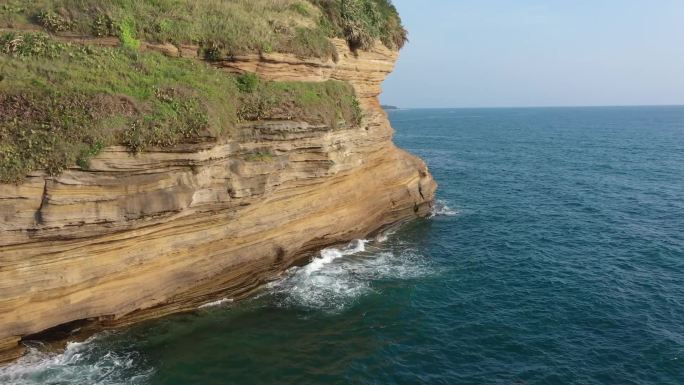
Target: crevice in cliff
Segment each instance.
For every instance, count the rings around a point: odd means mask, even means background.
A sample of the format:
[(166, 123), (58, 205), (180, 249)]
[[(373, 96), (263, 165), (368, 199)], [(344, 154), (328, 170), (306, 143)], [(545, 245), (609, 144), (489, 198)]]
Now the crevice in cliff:
[(48, 185), (49, 179), (44, 180), (44, 186), (41, 201), (40, 207), (37, 210), (34, 215), (34, 220), (36, 225), (43, 225), (44, 223), (43, 213), (43, 209), (46, 205), (48, 200), (47, 190), (48, 192)]

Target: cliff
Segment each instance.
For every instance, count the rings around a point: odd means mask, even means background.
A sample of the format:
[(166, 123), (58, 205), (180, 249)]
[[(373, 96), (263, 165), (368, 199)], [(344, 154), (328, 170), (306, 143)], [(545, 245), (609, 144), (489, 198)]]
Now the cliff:
[(307, 123), (294, 116), (241, 122), (231, 137), (202, 136), (174, 146), (132, 154), (127, 147), (110, 146), (90, 160), (89, 169), (73, 166), (56, 176), (40, 171), (31, 172), (20, 184), (0, 184), (0, 351), (0, 361), (21, 355), (20, 339), (54, 327), (80, 321), (104, 327), (115, 327), (191, 309), (220, 298), (241, 298), (321, 247), (364, 237), (392, 224), (429, 213), (436, 186), (423, 161), (393, 146), (392, 129), (377, 99), (382, 81), (392, 69), (398, 53), (379, 44), (366, 51), (351, 52), (345, 40), (333, 39), (338, 59), (304, 59), (294, 54), (275, 53), (247, 54), (213, 62), (217, 67), (229, 72), (252, 72), (268, 80), (318, 82), (334, 79), (352, 84), (364, 115), (360, 125)]

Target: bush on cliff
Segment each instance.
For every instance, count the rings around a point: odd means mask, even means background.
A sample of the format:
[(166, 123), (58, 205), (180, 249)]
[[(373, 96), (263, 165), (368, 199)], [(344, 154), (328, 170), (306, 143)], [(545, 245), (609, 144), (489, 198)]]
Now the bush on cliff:
[(323, 10), (325, 17), (322, 22), (327, 25), (333, 35), (344, 37), (352, 49), (360, 49), (365, 50), (371, 48), (376, 40), (381, 40), (384, 45), (391, 49), (401, 49), (407, 40), (407, 32), (402, 25), (401, 20), (396, 9), (389, 0), (311, 0)]

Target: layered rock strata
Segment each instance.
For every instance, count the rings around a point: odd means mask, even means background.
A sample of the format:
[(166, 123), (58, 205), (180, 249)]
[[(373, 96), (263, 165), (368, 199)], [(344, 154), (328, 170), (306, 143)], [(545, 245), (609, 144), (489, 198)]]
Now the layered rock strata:
[(360, 127), (341, 126), (334, 128), (292, 120), (254, 122), (242, 125), (229, 140), (206, 139), (169, 149), (149, 151), (133, 156), (124, 147), (111, 147), (92, 160), (90, 170), (74, 168), (54, 177), (34, 172), (20, 185), (0, 184), (0, 360), (10, 359), (21, 353), (20, 339), (44, 330), (82, 320), (112, 327), (192, 309), (220, 298), (241, 298), (303, 257), (326, 246), (364, 237), (394, 223), (429, 213), (436, 186), (423, 162), (392, 145), (392, 129), (377, 100), (381, 83), (393, 67), (397, 54), (380, 46), (371, 52), (351, 53), (343, 41), (335, 41), (339, 54), (338, 61), (305, 60), (289, 55), (277, 54), (246, 56), (215, 64), (226, 70), (255, 72), (265, 79), (304, 81), (344, 80), (354, 85), (365, 115)]

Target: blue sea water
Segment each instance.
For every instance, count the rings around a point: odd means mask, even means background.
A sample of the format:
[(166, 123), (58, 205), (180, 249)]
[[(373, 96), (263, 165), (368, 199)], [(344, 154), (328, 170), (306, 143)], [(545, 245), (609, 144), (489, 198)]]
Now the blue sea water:
[(20, 362), (0, 369), (0, 384), (594, 384), (684, 384), (684, 107), (608, 108), (401, 110), (390, 112), (398, 145), (424, 158), (440, 185), (438, 207), (434, 218), (417, 220), (381, 238), (351, 243), (347, 248), (326, 250), (311, 265), (290, 271), (284, 279), (269, 286), (256, 298), (234, 304), (226, 300), (192, 314), (174, 316), (71, 344), (63, 354), (51, 354), (35, 349)]

